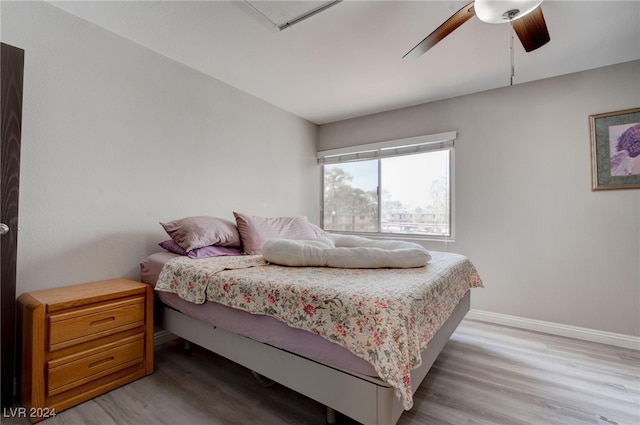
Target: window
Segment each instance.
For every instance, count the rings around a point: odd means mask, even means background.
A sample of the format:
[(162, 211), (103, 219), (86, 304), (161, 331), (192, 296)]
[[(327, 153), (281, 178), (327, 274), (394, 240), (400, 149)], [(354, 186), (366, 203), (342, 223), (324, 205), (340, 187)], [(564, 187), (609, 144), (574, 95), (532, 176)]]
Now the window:
[(447, 238), (452, 237), (452, 215), (451, 211), (453, 146), (455, 132), (432, 135), (330, 151), (319, 152), (319, 161), (323, 167), (323, 228), (329, 231), (412, 235), (425, 235), (430, 237)]

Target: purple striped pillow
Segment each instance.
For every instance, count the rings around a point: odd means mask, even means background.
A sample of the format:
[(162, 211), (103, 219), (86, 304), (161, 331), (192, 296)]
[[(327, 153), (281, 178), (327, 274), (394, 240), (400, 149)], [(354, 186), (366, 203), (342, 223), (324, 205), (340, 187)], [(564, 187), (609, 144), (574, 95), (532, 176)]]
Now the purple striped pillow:
[(276, 238), (300, 240), (307, 239), (315, 239), (317, 234), (305, 217), (301, 216), (287, 217), (274, 217), (270, 218), (264, 217), (254, 216), (233, 212), (242, 243), (242, 247), (245, 254), (255, 255), (262, 253), (262, 246), (265, 241), (269, 239)]

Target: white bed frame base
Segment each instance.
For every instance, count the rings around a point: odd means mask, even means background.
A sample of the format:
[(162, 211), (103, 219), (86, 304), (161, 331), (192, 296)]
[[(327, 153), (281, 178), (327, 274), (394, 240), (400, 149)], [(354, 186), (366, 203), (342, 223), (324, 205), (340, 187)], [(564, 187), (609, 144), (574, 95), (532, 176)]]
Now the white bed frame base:
[[(237, 363), (327, 406), (327, 419), (330, 424), (336, 419), (334, 409), (364, 424), (381, 425), (395, 424), (404, 410), (392, 387), (380, 379), (338, 369), (303, 357), (292, 353), (230, 332), (185, 315), (169, 307), (163, 306), (161, 322), (164, 329), (186, 340), (190, 341)], [(422, 355), (422, 365), (411, 373), (414, 394), (423, 379), (456, 328), (470, 308), (470, 291), (463, 297), (448, 319), (435, 335)]]

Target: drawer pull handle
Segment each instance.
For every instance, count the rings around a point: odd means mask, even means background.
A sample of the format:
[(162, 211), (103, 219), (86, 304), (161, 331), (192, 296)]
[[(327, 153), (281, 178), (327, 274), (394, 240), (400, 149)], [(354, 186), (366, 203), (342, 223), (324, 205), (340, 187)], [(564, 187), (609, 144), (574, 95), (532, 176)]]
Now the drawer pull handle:
[(106, 363), (110, 362), (114, 360), (114, 357), (112, 356), (95, 362), (90, 364), (88, 368), (92, 368)]
[(115, 317), (113, 316), (90, 322), (90, 326), (95, 326), (100, 325), (111, 322), (115, 320)]

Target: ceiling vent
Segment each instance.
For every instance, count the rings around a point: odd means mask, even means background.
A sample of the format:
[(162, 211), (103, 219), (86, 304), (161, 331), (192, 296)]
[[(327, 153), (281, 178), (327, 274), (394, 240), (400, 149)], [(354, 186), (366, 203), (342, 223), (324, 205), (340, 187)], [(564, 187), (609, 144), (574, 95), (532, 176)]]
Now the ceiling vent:
[(340, 2), (342, 0), (322, 1), (273, 1), (246, 0), (234, 3), (272, 29), (276, 31), (280, 31), (298, 23)]

